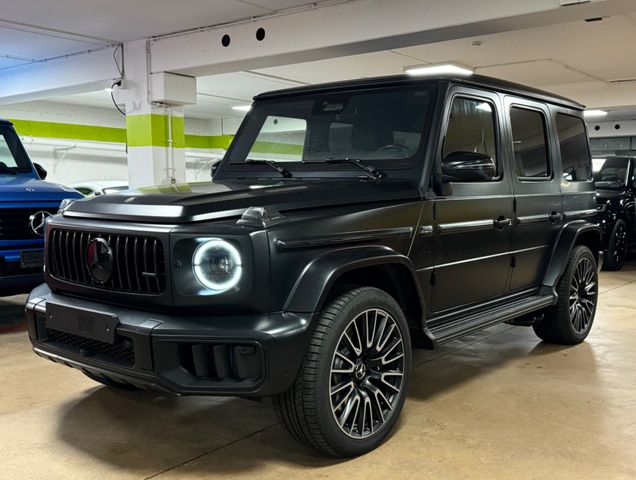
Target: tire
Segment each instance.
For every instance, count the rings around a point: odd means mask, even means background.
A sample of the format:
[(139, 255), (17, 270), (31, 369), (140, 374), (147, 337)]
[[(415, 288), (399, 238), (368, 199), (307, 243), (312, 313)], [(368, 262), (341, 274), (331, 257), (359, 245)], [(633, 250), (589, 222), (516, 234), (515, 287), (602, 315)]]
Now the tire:
[(588, 247), (580, 245), (574, 247), (571, 252), (564, 272), (557, 285), (557, 290), (558, 299), (556, 305), (545, 312), (544, 317), (532, 326), (538, 337), (547, 342), (564, 345), (572, 345), (580, 343), (586, 338), (590, 331), (594, 320), (598, 297), (598, 275), (596, 259)]
[(625, 261), (627, 253), (627, 228), (626, 224), (622, 219), (618, 219), (615, 224), (612, 230), (603, 267), (604, 270), (611, 271), (617, 271), (621, 269)]
[(300, 370), (292, 387), (286, 392), (274, 398), (274, 407), (282, 424), (296, 440), (333, 456), (348, 457), (360, 455), (376, 448), (389, 436), (399, 416), (405, 400), (411, 365), (411, 343), (407, 321), (397, 302), (385, 292), (376, 288), (362, 287), (350, 290), (331, 301), (321, 312)]
[(137, 391), (141, 389), (130, 384), (119, 382), (106, 377), (97, 376), (85, 371), (81, 372), (92, 380), (113, 389), (127, 391)]

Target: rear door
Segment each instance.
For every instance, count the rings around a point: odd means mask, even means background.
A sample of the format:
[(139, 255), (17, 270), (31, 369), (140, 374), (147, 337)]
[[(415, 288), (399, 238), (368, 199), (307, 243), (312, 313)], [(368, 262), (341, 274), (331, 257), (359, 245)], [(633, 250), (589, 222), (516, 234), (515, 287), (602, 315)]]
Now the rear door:
[(502, 154), (502, 117), (500, 113), (500, 98), (497, 94), (477, 89), (456, 86), (450, 90), (447, 104), (441, 145), (438, 150), (438, 161), (454, 151), (467, 151), (487, 154), (497, 162), (497, 174), (492, 180), (472, 182), (452, 182), (452, 195), (445, 197), (436, 197), (434, 201), (434, 265), (432, 278), (431, 309), (435, 313), (482, 302), (506, 294), (511, 260), (511, 220), (513, 216), (513, 204), (509, 174), (505, 167)]
[(515, 219), (513, 231), (513, 253), (510, 286), (511, 291), (520, 291), (536, 287), (540, 283), (550, 258), (551, 250), (562, 224), (562, 209), (560, 189), (560, 175), (555, 173), (554, 166), (556, 154), (554, 144), (555, 138), (550, 135), (551, 127), (550, 111), (545, 104), (515, 97), (507, 96), (504, 103), (506, 111), (508, 139), (505, 151), (512, 169), (513, 192), (515, 197)]

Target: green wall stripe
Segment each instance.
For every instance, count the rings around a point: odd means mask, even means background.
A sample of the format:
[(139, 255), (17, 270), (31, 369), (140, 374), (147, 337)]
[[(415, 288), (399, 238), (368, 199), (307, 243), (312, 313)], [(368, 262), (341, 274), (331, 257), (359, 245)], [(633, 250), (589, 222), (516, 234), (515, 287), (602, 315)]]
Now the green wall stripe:
[(252, 147), (251, 151), (257, 153), (282, 154), (295, 155), (302, 155), (303, 151), (303, 145), (297, 144), (291, 144), (272, 142), (260, 141), (256, 141)]
[[(127, 143), (127, 129), (123, 128), (73, 124), (30, 120), (10, 119), (20, 136), (24, 136), (48, 138), (118, 143)], [(227, 149), (234, 136), (230, 135), (223, 135), (213, 136), (185, 134), (185, 147), (206, 149), (217, 148)]]
[[(153, 114), (146, 114), (144, 115), (127, 115), (126, 119), (128, 144), (130, 147), (151, 146), (168, 147), (168, 121), (169, 117), (167, 115)], [(173, 147), (178, 148), (185, 148), (184, 118), (179, 116), (172, 116), (172, 131)]]
[(18, 133), (23, 136), (67, 139), (91, 141), (126, 143), (126, 129), (120, 128), (74, 124), (48, 122), (31, 120), (11, 120)]

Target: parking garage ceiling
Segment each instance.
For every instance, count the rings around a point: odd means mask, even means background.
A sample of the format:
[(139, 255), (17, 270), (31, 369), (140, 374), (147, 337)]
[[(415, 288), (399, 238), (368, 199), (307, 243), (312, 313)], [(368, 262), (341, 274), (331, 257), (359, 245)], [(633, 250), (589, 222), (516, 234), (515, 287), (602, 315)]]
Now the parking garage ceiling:
[[(188, 116), (203, 118), (228, 117), (240, 115), (231, 107), (249, 102), (259, 92), (306, 84), (401, 73), (407, 66), (453, 60), (474, 67), (477, 72), (550, 90), (576, 99), (590, 106), (607, 108), (636, 105), (636, 66), (630, 46), (636, 44), (636, 3), (634, 12), (490, 34), (328, 59), (199, 77), (197, 105), (185, 108)], [(3, 7), (0, 23), (0, 69), (49, 56), (64, 55), (119, 42), (159, 35), (207, 24), (220, 24), (258, 16), (266, 16), (281, 10), (305, 7), (308, 0), (192, 0), (186, 9), (177, 3), (157, 0), (115, 1), (98, 18), (92, 14), (101, 7), (97, 0), (60, 0), (55, 9), (47, 8), (46, 0), (34, 0), (29, 2), (17, 2)], [(53, 97), (52, 101), (109, 108), (113, 108), (109, 92), (100, 91)], [(613, 95), (604, 94), (611, 88)]]

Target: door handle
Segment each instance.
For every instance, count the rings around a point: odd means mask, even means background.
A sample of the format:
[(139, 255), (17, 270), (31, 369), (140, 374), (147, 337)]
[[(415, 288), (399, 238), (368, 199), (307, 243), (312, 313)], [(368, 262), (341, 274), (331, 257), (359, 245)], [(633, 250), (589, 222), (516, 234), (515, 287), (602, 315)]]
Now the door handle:
[(549, 215), (549, 221), (553, 223), (556, 223), (562, 220), (563, 216), (561, 213), (558, 213), (554, 211)]
[(499, 217), (493, 221), (496, 228), (501, 230), (502, 229), (510, 225), (511, 225), (511, 220), (512, 219), (501, 216)]

